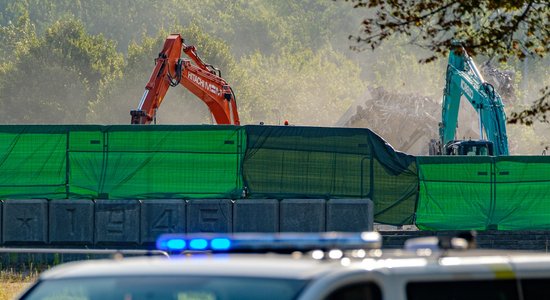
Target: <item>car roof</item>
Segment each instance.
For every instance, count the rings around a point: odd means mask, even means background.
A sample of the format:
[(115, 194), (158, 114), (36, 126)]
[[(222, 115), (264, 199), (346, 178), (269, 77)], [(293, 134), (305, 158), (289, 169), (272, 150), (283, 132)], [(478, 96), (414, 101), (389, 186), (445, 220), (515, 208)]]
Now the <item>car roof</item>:
[(380, 252), (376, 257), (368, 256), (360, 260), (353, 260), (351, 264), (357, 268), (361, 268), (376, 273), (393, 274), (391, 275), (405, 274), (410, 277), (414, 274), (420, 275), (450, 273), (483, 273), (492, 274), (498, 276), (504, 273), (508, 274), (524, 275), (529, 274), (533, 275), (540, 272), (550, 270), (550, 254), (541, 252), (517, 251), (491, 250), (478, 249), (480, 250), (452, 250), (432, 252), (392, 250), (393, 251)]
[(338, 260), (318, 260), (310, 258), (297, 258), (287, 255), (264, 254), (260, 255), (255, 254), (207, 255), (200, 255), (167, 257), (131, 257), (118, 260), (108, 259), (82, 261), (63, 264), (41, 274), (40, 279), (45, 280), (92, 277), (119, 276), (162, 276), (166, 275), (175, 276), (222, 276), (241, 277), (302, 279), (307, 280), (324, 274), (336, 268), (344, 268)]
[(550, 255), (545, 253), (527, 252), (515, 252), (486, 250), (447, 251), (421, 255), (417, 252), (397, 250), (388, 251), (374, 250), (373, 252), (380, 251), (380, 255), (342, 259), (313, 259), (310, 255), (302, 254), (300, 256), (284, 254), (198, 254), (167, 257), (133, 257), (116, 260), (110, 259), (83, 261), (63, 264), (41, 274), (41, 280), (67, 279), (77, 278), (131, 276), (210, 276), (233, 277), (276, 278), (303, 280), (309, 280), (338, 272), (362, 272), (392, 274), (426, 274), (427, 267), (436, 273), (445, 272), (460, 272), (464, 270), (492, 271), (497, 266), (508, 266), (520, 273), (550, 268)]

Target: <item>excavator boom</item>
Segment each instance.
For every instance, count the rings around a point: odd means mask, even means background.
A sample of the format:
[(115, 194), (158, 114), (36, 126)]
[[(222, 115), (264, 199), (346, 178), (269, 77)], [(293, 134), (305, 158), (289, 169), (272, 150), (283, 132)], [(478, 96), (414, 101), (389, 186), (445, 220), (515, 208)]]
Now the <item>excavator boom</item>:
[[(221, 76), (220, 71), (205, 62), (197, 55), (195, 46), (186, 46), (180, 34), (171, 34), (166, 40), (162, 49), (155, 61), (155, 67), (146, 86), (145, 91), (136, 110), (131, 110), (131, 124), (149, 124), (155, 121), (156, 113), (162, 102), (169, 88), (181, 84), (206, 104), (214, 118), (217, 124), (229, 124), (236, 125), (240, 124), (234, 93), (229, 85)], [(192, 60), (180, 58), (182, 51)]]
[[(499, 95), (492, 86), (484, 80), (472, 59), (460, 44), (455, 43), (450, 53), (447, 69), (446, 84), (444, 92), (442, 112), (442, 121), (439, 129), (440, 141), (439, 148), (445, 148), (430, 154), (452, 154), (449, 147), (459, 148), (464, 146), (470, 150), (482, 147), (488, 150), (488, 154), (500, 156), (509, 154), (505, 123), (506, 119), (502, 101)], [(455, 139), (461, 97), (466, 98), (476, 111), (479, 118), (480, 140), (476, 141), (460, 141)], [(469, 152), (462, 149), (453, 154), (464, 155)], [(429, 152), (434, 152), (431, 144)], [(482, 155), (473, 151), (473, 155)]]

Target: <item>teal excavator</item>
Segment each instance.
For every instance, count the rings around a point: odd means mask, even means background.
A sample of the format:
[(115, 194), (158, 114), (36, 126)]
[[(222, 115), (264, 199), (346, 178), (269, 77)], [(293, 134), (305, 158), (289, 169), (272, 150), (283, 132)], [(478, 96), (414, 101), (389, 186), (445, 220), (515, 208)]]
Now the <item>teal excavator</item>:
[[(505, 125), (506, 119), (502, 99), (493, 86), (485, 81), (471, 58), (460, 44), (455, 41), (450, 52), (446, 75), (446, 83), (444, 91), (442, 110), (442, 121), (439, 125), (439, 140), (431, 140), (429, 147), (429, 155), (491, 155), (498, 156), (509, 155), (508, 144)], [(463, 95), (478, 113), (480, 140), (459, 140), (455, 138), (458, 121), (458, 115), (460, 104), (460, 100)]]

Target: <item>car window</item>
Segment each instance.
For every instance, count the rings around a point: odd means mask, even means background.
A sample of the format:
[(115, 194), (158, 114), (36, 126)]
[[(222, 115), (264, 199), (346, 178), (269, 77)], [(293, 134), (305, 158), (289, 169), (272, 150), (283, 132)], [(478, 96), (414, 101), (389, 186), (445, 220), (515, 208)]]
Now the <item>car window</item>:
[(510, 280), (486, 280), (464, 281), (442, 281), (420, 282), (411, 282), (406, 285), (407, 300), (518, 300), (518, 282), (512, 279)]
[(189, 300), (231, 300), (236, 299), (243, 300), (260, 299), (275, 300), (294, 299), (307, 283), (306, 281), (274, 278), (222, 277), (156, 276), (152, 277), (112, 277), (46, 280), (41, 282), (21, 299), (43, 300), (58, 299), (91, 300), (154, 300), (158, 299)]
[(339, 288), (330, 294), (325, 300), (339, 300), (343, 299), (350, 300), (381, 300), (382, 296), (381, 291), (377, 284), (370, 282), (363, 282), (349, 285)]
[(523, 295), (523, 300), (527, 300), (550, 299), (550, 279), (541, 278), (539, 279), (525, 279), (521, 280), (522, 289)]

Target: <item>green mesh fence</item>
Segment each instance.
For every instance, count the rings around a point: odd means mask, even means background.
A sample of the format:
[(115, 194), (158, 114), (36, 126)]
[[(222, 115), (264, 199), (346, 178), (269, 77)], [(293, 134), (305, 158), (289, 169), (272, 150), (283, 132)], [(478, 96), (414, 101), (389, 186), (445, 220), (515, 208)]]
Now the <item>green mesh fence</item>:
[(550, 187), (550, 157), (542, 156), (509, 156), (507, 157), (417, 157), (417, 163), (419, 170), (420, 192), (416, 216), (416, 223), (419, 228), (429, 230), (475, 229), (480, 230), (492, 229), (507, 230), (517, 230), (546, 229), (550, 228), (550, 195), (548, 191)]
[(416, 223), (419, 228), (428, 230), (449, 229), (463, 229), (466, 224), (469, 229), (484, 229), (488, 226), (492, 196), (492, 158), (485, 157), (433, 156), (435, 157), (417, 157), (417, 164), (419, 171), (420, 188), (418, 205), (416, 215)]
[[(242, 185), (240, 180), (243, 131), (235, 127), (213, 126), (151, 126), (145, 130), (132, 130), (136, 126), (113, 127), (101, 136), (92, 135), (81, 137), (91, 141), (80, 148), (71, 148), (70, 154), (82, 158), (78, 161), (82, 167), (76, 167), (71, 159), (71, 192), (80, 195), (96, 190), (99, 194), (91, 197), (112, 198), (170, 198), (239, 197), (242, 192)], [(103, 147), (107, 151), (98, 151)], [(91, 163), (96, 168), (89, 168)], [(104, 160), (99, 156), (105, 155)]]
[(241, 161), (244, 151), (244, 129), (232, 126), (80, 126), (0, 126), (0, 198), (107, 198), (111, 199), (178, 198), (237, 198), (242, 194)]
[(379, 137), (368, 129), (332, 128), (286, 126), (154, 126), (44, 125), (0, 126), (0, 199), (43, 198), (53, 199), (78, 198), (132, 199), (179, 198), (241, 198), (245, 189), (249, 198), (371, 198), (375, 205), (375, 222), (398, 225), (415, 223), (420, 229), (433, 230), (489, 229), (510, 230), (550, 229), (550, 156), (481, 157), (453, 156), (416, 157), (396, 152)]
[(65, 128), (60, 126), (51, 126), (47, 127), (37, 126), (0, 126), (0, 198), (35, 198), (39, 197), (52, 198), (64, 198), (66, 194), (67, 171), (66, 156), (67, 137)]
[(243, 179), (250, 198), (371, 198), (375, 205), (375, 221), (388, 224), (411, 224), (416, 202), (418, 183), (414, 156), (396, 152), (378, 136), (367, 129), (306, 127), (290, 126), (245, 126), (247, 138), (246, 152), (243, 163)]
[(550, 229), (550, 156), (511, 156), (509, 157), (496, 157), (495, 161), (494, 202), (495, 210), (492, 217), (492, 223), (497, 224), (499, 230), (513, 230)]

